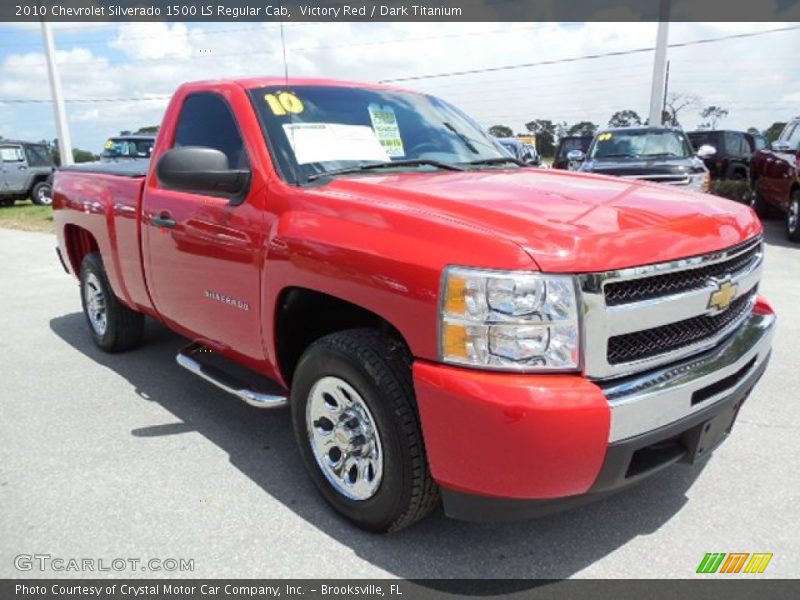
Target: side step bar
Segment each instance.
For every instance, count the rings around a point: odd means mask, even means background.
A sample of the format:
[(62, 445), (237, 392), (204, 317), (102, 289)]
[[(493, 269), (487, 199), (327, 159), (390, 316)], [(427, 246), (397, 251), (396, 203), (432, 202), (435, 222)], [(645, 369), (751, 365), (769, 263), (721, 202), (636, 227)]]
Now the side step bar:
[(203, 364), (194, 357), (201, 351), (207, 351), (201, 344), (191, 344), (176, 354), (176, 361), (180, 366), (249, 404), (249, 405), (261, 408), (278, 408), (288, 405), (288, 396), (264, 393), (251, 388), (216, 366)]

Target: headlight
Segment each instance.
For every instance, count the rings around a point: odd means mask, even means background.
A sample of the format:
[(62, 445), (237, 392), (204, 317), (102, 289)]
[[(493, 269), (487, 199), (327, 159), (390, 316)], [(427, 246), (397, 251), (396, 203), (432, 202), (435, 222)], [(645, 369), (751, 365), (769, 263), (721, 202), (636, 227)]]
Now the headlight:
[(504, 370), (529, 371), (554, 370), (576, 370), (580, 364), (580, 349), (576, 286), (573, 276), (510, 271), (497, 271), (450, 267), (445, 270), (441, 301), (440, 324), (440, 357), (442, 362)]
[(689, 187), (695, 190), (703, 192), (708, 192), (710, 188), (710, 175), (708, 171), (704, 171), (704, 172), (689, 174)]

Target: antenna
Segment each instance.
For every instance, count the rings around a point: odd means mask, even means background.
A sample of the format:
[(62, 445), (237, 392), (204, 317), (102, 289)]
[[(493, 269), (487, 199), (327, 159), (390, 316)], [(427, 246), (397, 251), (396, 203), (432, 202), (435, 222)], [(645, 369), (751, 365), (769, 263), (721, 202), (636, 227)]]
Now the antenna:
[(279, 24), (280, 24), (280, 34), (284, 67), (285, 84), (288, 89), (288, 65), (286, 47), (284, 31), (284, 23), (282, 19)]

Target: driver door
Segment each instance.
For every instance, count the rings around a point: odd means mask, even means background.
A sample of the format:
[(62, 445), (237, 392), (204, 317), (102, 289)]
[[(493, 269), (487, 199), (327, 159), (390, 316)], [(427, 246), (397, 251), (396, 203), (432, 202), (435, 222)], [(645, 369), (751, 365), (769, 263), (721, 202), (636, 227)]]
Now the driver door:
[[(142, 211), (143, 246), (148, 287), (156, 310), (174, 329), (215, 349), (228, 351), (254, 361), (263, 361), (264, 355), (261, 339), (260, 298), (264, 230), (261, 196), (264, 192), (251, 186), (242, 202), (233, 204), (230, 198), (216, 195), (165, 189), (154, 175), (147, 182)], [(217, 149), (226, 155), (230, 168), (247, 168), (249, 153), (227, 100), (220, 94), (199, 91), (185, 97), (177, 122), (172, 146), (202, 146)]]

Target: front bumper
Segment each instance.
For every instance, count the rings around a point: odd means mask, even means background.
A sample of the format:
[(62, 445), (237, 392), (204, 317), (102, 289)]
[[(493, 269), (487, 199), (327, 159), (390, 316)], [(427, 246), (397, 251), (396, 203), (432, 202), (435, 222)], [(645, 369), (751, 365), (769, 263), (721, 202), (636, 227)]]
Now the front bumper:
[(759, 299), (752, 315), (724, 342), (710, 351), (675, 364), (611, 382), (596, 383), (577, 375), (526, 375), (487, 373), (420, 362), (414, 364), (415, 385), (431, 472), (441, 487), (447, 515), (480, 521), (521, 518), (583, 503), (640, 481), (674, 462), (689, 462), (706, 455), (727, 436), (738, 410), (767, 366), (776, 317), (767, 303)]

